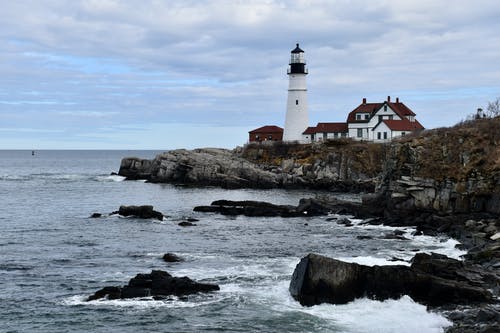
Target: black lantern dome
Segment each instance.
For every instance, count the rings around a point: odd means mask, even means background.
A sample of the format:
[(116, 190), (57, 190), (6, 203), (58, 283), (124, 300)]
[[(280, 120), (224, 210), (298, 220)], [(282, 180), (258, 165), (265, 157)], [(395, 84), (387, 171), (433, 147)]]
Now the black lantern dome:
[(297, 42), (296, 47), (296, 48), (291, 51), (290, 66), (288, 70), (288, 74), (307, 74), (307, 70), (304, 55), (304, 51), (300, 48), (298, 43)]

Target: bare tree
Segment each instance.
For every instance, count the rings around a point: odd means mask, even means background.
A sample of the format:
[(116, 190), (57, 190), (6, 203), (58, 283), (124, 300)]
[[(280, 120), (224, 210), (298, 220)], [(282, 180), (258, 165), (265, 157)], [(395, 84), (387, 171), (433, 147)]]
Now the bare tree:
[(487, 116), (491, 118), (493, 118), (499, 116), (500, 116), (500, 98), (497, 98), (495, 101), (491, 102), (488, 103), (487, 110)]

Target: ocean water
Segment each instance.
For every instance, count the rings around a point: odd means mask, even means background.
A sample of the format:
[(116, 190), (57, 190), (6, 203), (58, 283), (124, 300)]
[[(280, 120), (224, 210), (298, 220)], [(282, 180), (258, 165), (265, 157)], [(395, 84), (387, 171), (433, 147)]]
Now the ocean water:
[[(434, 251), (458, 258), (462, 253), (455, 249), (456, 241), (444, 238), (413, 237), (411, 228), (405, 229), (408, 241), (379, 239), (395, 228), (360, 225), (361, 220), (353, 220), (355, 226), (347, 228), (323, 217), (305, 218), (266, 218), (232, 217), (192, 212), (192, 208), (219, 199), (242, 200), (261, 200), (279, 204), (297, 204), (300, 198), (326, 194), (307, 191), (262, 190), (226, 190), (215, 188), (191, 188), (131, 181), (108, 174), (118, 170), (121, 158), (125, 156), (153, 157), (157, 152), (149, 151), (37, 151), (33, 157), (30, 151), (0, 151), (0, 332), (369, 332), (440, 332), (451, 323), (438, 313), (430, 312), (406, 296), (398, 300), (377, 301), (360, 299), (345, 305), (322, 305), (304, 308), (289, 296), (288, 287), (291, 275), (300, 258), (311, 252), (370, 265), (395, 263), (404, 264), (418, 251)], [(220, 284), (220, 292), (159, 301), (140, 299), (85, 302), (85, 298), (104, 286), (125, 284), (138, 273), (148, 273), (153, 269), (165, 270), (176, 276), (188, 276), (197, 280)], [(151, 204), (168, 216), (163, 221), (141, 220), (114, 216), (96, 219), (88, 218), (94, 212), (109, 213), (124, 205)], [(164, 263), (161, 258), (165, 252), (173, 252), (184, 258), (184, 263)], [(185, 217), (194, 217), (200, 220), (195, 227), (181, 227), (176, 224)], [(360, 200), (358, 196), (328, 193), (352, 200)], [(375, 239), (359, 240), (357, 235), (372, 235)]]

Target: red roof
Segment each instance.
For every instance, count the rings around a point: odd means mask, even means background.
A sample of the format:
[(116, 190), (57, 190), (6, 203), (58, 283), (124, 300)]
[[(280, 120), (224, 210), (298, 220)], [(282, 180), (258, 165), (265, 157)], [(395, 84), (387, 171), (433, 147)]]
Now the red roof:
[(333, 122), (331, 123), (318, 123), (316, 127), (317, 131), (318, 132), (322, 132), (333, 133), (337, 132), (341, 133), (348, 132), (348, 127), (347, 123)]
[(301, 134), (313, 134), (317, 133), (316, 128), (317, 127), (309, 127)]
[(415, 113), (404, 104), (405, 103), (399, 102), (394, 103), (392, 102), (384, 102), (382, 103), (362, 103), (355, 109), (349, 113), (347, 120), (348, 123), (357, 122), (367, 122), (370, 120), (365, 120), (364, 118), (360, 120), (356, 120), (356, 114), (361, 113), (369, 113), (371, 118), (375, 112), (381, 108), (386, 103), (396, 114), (402, 118), (404, 118), (407, 116), (415, 116)]
[(309, 127), (301, 134), (329, 133), (347, 133), (348, 131), (348, 127), (347, 123), (341, 123), (335, 122), (337, 123), (318, 123), (316, 127)]
[(257, 133), (281, 133), (283, 132), (283, 128), (273, 125), (268, 125), (249, 131), (250, 134)]
[(416, 120), (412, 122), (405, 118), (402, 120), (383, 120), (383, 124), (384, 123), (393, 131), (410, 131), (421, 130), (425, 128)]

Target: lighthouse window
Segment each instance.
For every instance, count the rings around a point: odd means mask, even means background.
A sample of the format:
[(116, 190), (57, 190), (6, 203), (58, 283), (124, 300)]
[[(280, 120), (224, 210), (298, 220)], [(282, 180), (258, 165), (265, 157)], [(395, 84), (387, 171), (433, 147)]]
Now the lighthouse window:
[(296, 105), (298, 105), (299, 101), (298, 99), (294, 102), (296, 102)]

